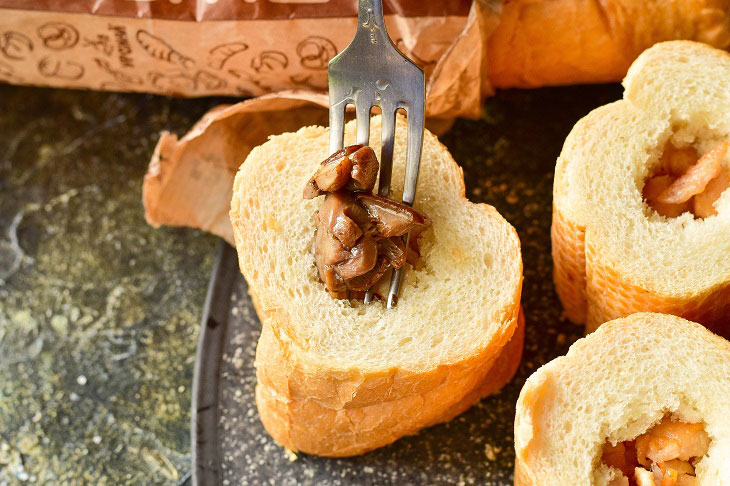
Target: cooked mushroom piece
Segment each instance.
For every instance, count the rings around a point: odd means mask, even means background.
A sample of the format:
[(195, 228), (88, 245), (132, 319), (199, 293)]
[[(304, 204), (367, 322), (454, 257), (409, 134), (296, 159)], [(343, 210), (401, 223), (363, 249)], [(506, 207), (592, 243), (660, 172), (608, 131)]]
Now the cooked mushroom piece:
[(385, 238), (389, 238), (395, 236), (402, 236), (413, 230), (423, 230), (431, 223), (426, 216), (413, 208), (404, 204), (382, 197), (370, 194), (363, 193), (356, 196), (358, 201), (366, 208), (370, 216), (371, 220), (376, 226), (378, 233)]
[[(413, 264), (419, 255), (417, 243), (418, 236), (431, 224), (426, 216), (409, 206), (371, 194), (377, 178), (379, 165), (373, 149), (359, 145), (353, 145), (336, 152), (323, 161), (304, 189), (304, 197), (309, 199), (325, 194), (325, 199), (317, 214), (314, 248), (315, 263), (321, 280), (332, 297), (340, 299), (363, 297), (365, 291), (374, 286), (390, 268), (401, 268), (407, 262)], [(403, 236), (410, 232), (411, 238), (408, 246)]]
[(317, 229), (315, 235), (315, 241), (314, 246), (315, 254), (315, 258), (318, 263), (321, 262), (326, 265), (333, 265), (342, 262), (350, 256), (349, 250), (341, 244), (339, 240), (328, 233), (326, 225), (322, 222), (320, 218), (317, 218)]
[(379, 168), (379, 163), (373, 150), (368, 146), (364, 146), (355, 151), (350, 157), (352, 166), (351, 175), (351, 179), (346, 188), (353, 191), (362, 191), (371, 192), (374, 188)]
[(319, 190), (315, 182), (314, 177), (312, 177), (307, 183), (304, 189), (303, 194), (303, 199), (313, 199), (325, 193)]
[(336, 265), (335, 269), (342, 279), (347, 282), (354, 278), (367, 273), (375, 266), (378, 256), (377, 244), (373, 238), (369, 235), (365, 235), (351, 251), (349, 258), (345, 261)]
[(393, 237), (391, 238), (386, 238), (378, 240), (378, 253), (384, 257), (393, 268), (401, 268), (406, 261), (406, 255), (407, 255), (405, 243), (401, 237)]
[(350, 159), (346, 156), (342, 155), (336, 159), (332, 160), (331, 159), (320, 167), (314, 177), (315, 182), (317, 186), (321, 191), (330, 192), (337, 191), (346, 185), (349, 179), (352, 166)]
[(333, 265), (343, 260), (349, 256), (349, 252), (343, 247), (339, 243), (336, 239), (329, 235), (324, 227), (318, 223), (315, 235), (314, 249), (315, 253), (315, 262), (320, 279), (324, 283), (327, 290), (336, 298), (346, 298), (347, 294), (347, 289), (343, 280), (334, 270)]
[[(328, 194), (317, 216), (318, 222), (322, 224), (326, 230), (348, 249), (353, 247), (363, 233), (363, 231), (357, 222), (362, 222), (362, 213), (366, 212), (361, 208), (352, 195), (346, 192), (342, 191)], [(356, 216), (352, 219), (350, 215)]]
[(350, 181), (352, 169), (352, 163), (349, 156), (362, 148), (362, 145), (352, 145), (335, 152), (322, 162), (314, 175), (308, 182), (304, 190), (303, 197), (306, 199), (311, 199), (323, 194), (325, 192), (333, 192), (342, 188)]
[(383, 257), (379, 257), (374, 267), (368, 272), (352, 279), (347, 282), (348, 286), (351, 290), (365, 292), (376, 284), (388, 270), (389, 266), (387, 260)]

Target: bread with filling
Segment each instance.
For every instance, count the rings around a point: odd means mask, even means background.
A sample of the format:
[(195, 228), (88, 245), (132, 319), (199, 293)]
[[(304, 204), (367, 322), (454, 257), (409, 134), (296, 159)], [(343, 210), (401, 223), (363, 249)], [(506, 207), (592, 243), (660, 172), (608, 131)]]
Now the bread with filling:
[[(730, 326), (730, 189), (730, 160), (725, 149), (730, 138), (730, 54), (695, 42), (677, 41), (658, 44), (640, 55), (624, 80), (624, 99), (596, 109), (577, 123), (567, 138), (556, 165), (553, 198), (552, 248), (556, 289), (569, 318), (576, 323), (586, 323), (588, 332), (609, 320), (645, 310), (678, 315), (703, 324), (717, 332), (726, 334)], [(681, 187), (673, 194), (661, 181)], [(687, 162), (683, 156), (696, 154)], [(684, 197), (672, 197), (685, 191)]]
[[(406, 269), (397, 307), (388, 310), (381, 300), (365, 305), (358, 301), (333, 299), (319, 280), (313, 257), (314, 219), (323, 198), (303, 200), (302, 190), (322, 160), (328, 156), (328, 129), (320, 127), (309, 127), (274, 137), (251, 152), (236, 174), (230, 213), (240, 264), (262, 324), (262, 333), (256, 352), (258, 411), (267, 431), (282, 445), (292, 450), (327, 456), (345, 456), (363, 453), (433, 424), (448, 420), (509, 380), (519, 362), (522, 348), (522, 329), (519, 323), (522, 270), (520, 243), (515, 230), (490, 205), (470, 203), (466, 198), (462, 171), (439, 140), (427, 131), (424, 135), (422, 158), (415, 208), (427, 214), (432, 224), (419, 238), (421, 256), (415, 267)], [(393, 163), (393, 198), (400, 198), (404, 178), (406, 123), (399, 118), (396, 124), (396, 139)], [(371, 145), (379, 158), (381, 117), (371, 121)], [(346, 126), (345, 145), (352, 143), (356, 129), (353, 121)]]
[(573, 344), (566, 356), (560, 357), (539, 368), (525, 383), (516, 406), (515, 433), (515, 486), (629, 486), (721, 486), (730, 485), (730, 422), (727, 417), (730, 410), (730, 343), (699, 325), (675, 316), (652, 313), (640, 313), (606, 323), (595, 332)]

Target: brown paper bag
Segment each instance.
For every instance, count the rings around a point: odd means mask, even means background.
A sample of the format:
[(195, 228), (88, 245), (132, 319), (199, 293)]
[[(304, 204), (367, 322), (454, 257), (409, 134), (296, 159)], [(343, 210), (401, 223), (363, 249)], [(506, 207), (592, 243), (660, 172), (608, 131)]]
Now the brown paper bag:
[[(315, 124), (327, 125), (327, 95), (303, 91), (284, 91), (241, 102), (232, 106), (218, 107), (210, 111), (180, 140), (173, 134), (163, 133), (156, 148), (144, 183), (143, 194), (147, 221), (154, 226), (167, 225), (190, 226), (214, 233), (232, 243), (232, 230), (228, 216), (233, 180), (238, 167), (252, 148), (266, 141), (268, 136), (298, 129), (303, 126)], [(427, 81), (427, 115), (437, 131), (448, 125), (451, 116), (478, 116), (482, 99), (481, 92), (482, 74), (485, 64), (483, 48), (488, 30), (496, 25), (496, 8), (485, 8), (487, 4), (475, 3), (461, 32), (435, 65)]]
[[(0, 0), (0, 80), (10, 83), (120, 91), (138, 91), (185, 96), (227, 95), (249, 97), (296, 89), (322, 93), (327, 90), (327, 62), (350, 43), (357, 24), (357, 2), (352, 0), (159, 0), (155, 1), (105, 0), (90, 1)], [(440, 2), (425, 2), (414, 0), (391, 0), (384, 2), (388, 30), (397, 47), (423, 67), (431, 80), (442, 85), (450, 80), (442, 75), (430, 76), (447, 52), (451, 51), (467, 23), (472, 0), (451, 0)], [(473, 114), (475, 108), (468, 103), (479, 96), (478, 92), (468, 92), (468, 102), (458, 102), (456, 107), (439, 104), (442, 117), (449, 111)], [(472, 35), (468, 40), (476, 51), (484, 51), (483, 41)], [(468, 83), (460, 79), (459, 89), (473, 85), (475, 73), (472, 69)], [(468, 53), (461, 47), (461, 54), (479, 57), (480, 53)]]

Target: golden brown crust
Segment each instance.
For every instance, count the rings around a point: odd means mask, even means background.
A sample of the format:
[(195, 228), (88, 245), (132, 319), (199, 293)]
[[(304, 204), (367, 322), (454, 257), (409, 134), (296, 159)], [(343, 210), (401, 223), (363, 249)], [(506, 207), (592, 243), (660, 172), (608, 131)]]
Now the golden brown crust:
[[(269, 320), (262, 320), (265, 329), (268, 324), (271, 337), (263, 338), (264, 332), (257, 348), (257, 370), (265, 374), (265, 379), (292, 400), (316, 399), (318, 403), (333, 409), (356, 408), (376, 405), (388, 401), (394, 401), (406, 396), (425, 394), (448, 382), (467, 383), (478, 380), (474, 372), (483, 367), (485, 362), (494, 360), (511, 337), (516, 327), (519, 296), (510, 310), (505, 311), (505, 333), (498, 336), (477, 356), (471, 356), (456, 363), (441, 365), (433, 369), (418, 372), (400, 369), (390, 369), (378, 372), (353, 369), (333, 370), (328, 362), (318, 363), (313, 357), (301, 352), (285, 335), (281, 335), (282, 324), (276, 321), (281, 315)], [(456, 388), (456, 396), (463, 396), (464, 392), (459, 393)], [(440, 403), (441, 408), (446, 408), (445, 403)]]
[(661, 296), (625, 281), (616, 271), (596, 263), (589, 244), (586, 249), (587, 273), (587, 291), (588, 311), (586, 321), (586, 331), (591, 332), (598, 328), (602, 323), (637, 312), (655, 312), (675, 315), (701, 324), (719, 334), (727, 336), (730, 319), (730, 282), (697, 295), (687, 296)]
[(523, 464), (521, 460), (516, 460), (514, 470), (514, 486), (539, 486), (540, 483), (535, 481), (531, 480), (526, 469)]
[[(257, 376), (256, 399), (260, 417), (267, 431), (278, 443), (291, 450), (333, 457), (349, 456), (363, 453), (391, 443), (404, 435), (410, 435), (425, 427), (449, 420), (461, 413), (481, 398), (497, 391), (511, 379), (519, 366), (524, 342), (524, 317), (520, 311), (517, 328), (514, 335), (498, 355), (489, 357), (465, 375), (455, 379), (448, 371), (430, 382), (434, 387), (426, 392), (418, 392), (395, 399), (363, 406), (332, 407), (327, 403), (304, 396), (294, 397), (291, 392), (292, 386), (298, 384), (291, 378), (281, 382), (282, 374), (291, 371), (290, 362), (285, 346), (278, 342), (270, 326), (264, 325), (257, 353)], [(465, 395), (464, 390), (472, 390)]]
[(523, 309), (520, 307), (516, 329), (511, 339), (504, 347), (482, 384), (479, 390), (479, 399), (498, 392), (510, 381), (517, 371), (519, 367), (524, 347), (525, 333), (525, 319)]
[[(680, 129), (670, 119), (691, 120), (701, 104), (715, 103), (713, 117), (721, 118), (727, 107), (723, 91), (713, 91), (703, 98), (701, 87), (687, 91), (685, 76), (693, 77), (698, 66), (708, 66), (701, 80), (725, 76), (730, 62), (727, 53), (693, 42), (680, 41), (660, 44), (648, 50), (633, 64), (625, 81), (624, 99), (598, 108), (578, 122), (567, 138), (556, 168), (551, 236), (556, 290), (571, 321), (586, 324), (586, 331), (591, 332), (604, 322), (638, 312), (658, 312), (676, 315), (702, 324), (720, 334), (730, 334), (730, 280), (727, 268), (717, 256), (727, 251), (721, 236), (727, 230), (727, 219), (722, 214), (704, 221), (688, 220), (686, 224), (651, 214), (640, 188), (666, 141), (646, 134)], [(694, 121), (684, 128), (694, 130), (692, 136), (710, 143), (713, 136), (722, 139), (726, 133), (711, 134), (701, 122)], [(656, 89), (639, 89), (652, 79), (660, 79), (667, 92), (655, 100)], [(673, 254), (674, 241), (682, 253)], [(702, 240), (715, 242), (705, 245)]]
[(726, 0), (649, 0), (645, 1), (625, 0), (600, 1), (596, 0), (506, 0), (503, 5), (500, 23), (488, 40), (488, 77), (494, 87), (529, 87), (616, 81), (621, 79), (634, 59), (644, 50), (657, 42), (676, 39), (696, 40), (725, 49), (730, 43), (730, 3)]
[(553, 214), (551, 230), (553, 266), (553, 276), (557, 293), (563, 305), (566, 316), (575, 324), (585, 323), (587, 310), (586, 292), (585, 239), (585, 229), (570, 222), (561, 215), (560, 211), (553, 207)]
[(574, 323), (585, 323), (587, 332), (592, 332), (605, 322), (637, 312), (656, 312), (675, 315), (700, 323), (719, 334), (727, 336), (730, 312), (730, 282), (709, 291), (695, 295), (680, 297), (669, 297), (656, 294), (625, 281), (613, 270), (597, 264), (590, 247), (585, 245), (585, 231), (564, 217), (559, 210), (554, 209), (551, 236), (556, 290), (564, 307), (567, 317)]

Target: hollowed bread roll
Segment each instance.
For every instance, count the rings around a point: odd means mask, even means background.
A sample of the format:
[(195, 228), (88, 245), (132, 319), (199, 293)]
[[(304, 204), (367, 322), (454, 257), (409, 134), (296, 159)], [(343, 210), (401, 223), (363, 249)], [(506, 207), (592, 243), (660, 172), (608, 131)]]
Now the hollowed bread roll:
[[(702, 439), (700, 455), (687, 461), (696, 476), (679, 479), (702, 486), (730, 485), (730, 343), (699, 325), (675, 316), (652, 313), (640, 313), (605, 323), (596, 331), (572, 345), (567, 355), (556, 359), (538, 369), (525, 383), (517, 403), (515, 425), (515, 486), (576, 486), (629, 484), (619, 469), (606, 465), (606, 450), (635, 439), (637, 451), (646, 446), (645, 438), (668, 424), (686, 426)], [(651, 446), (674, 446), (672, 436), (655, 441)], [(663, 468), (679, 470), (677, 461), (666, 461)], [(661, 484), (681, 484), (667, 480)]]
[[(555, 285), (568, 317), (577, 324), (585, 322), (588, 331), (609, 320), (641, 311), (654, 311), (677, 315), (693, 320), (719, 332), (727, 332), (730, 315), (730, 191), (725, 190), (713, 204), (717, 214), (703, 219), (686, 212), (677, 217), (663, 217), (648, 205), (642, 194), (646, 180), (660, 168), (663, 151), (669, 147), (690, 147), (701, 156), (730, 138), (730, 57), (727, 53), (698, 43), (679, 41), (658, 44), (646, 51), (634, 62), (624, 81), (624, 99), (595, 110), (577, 123), (567, 138), (557, 162), (554, 185), (552, 237)], [(730, 171), (730, 158), (726, 155), (720, 164), (723, 171)]]
[[(459, 414), (480, 398), (502, 386), (514, 374), (522, 352), (522, 330), (518, 323), (522, 276), (520, 245), (515, 229), (490, 206), (467, 202), (462, 171), (441, 143), (426, 131), (415, 208), (429, 216), (432, 225), (419, 239), (421, 256), (415, 268), (407, 267), (397, 307), (388, 310), (379, 299), (370, 304), (332, 298), (319, 279), (313, 257), (314, 218), (323, 198), (303, 200), (303, 189), (322, 160), (328, 156), (328, 129), (309, 127), (275, 137), (252, 151), (236, 175), (230, 212), (240, 264), (263, 327), (256, 354), (258, 410), (265, 428), (279, 443), (292, 450), (327, 456), (344, 456), (362, 453)], [(397, 119), (392, 198), (399, 199), (404, 181), (406, 123)], [(380, 116), (371, 119), (371, 146), (380, 157)], [(347, 124), (345, 145), (354, 143), (355, 122)]]

